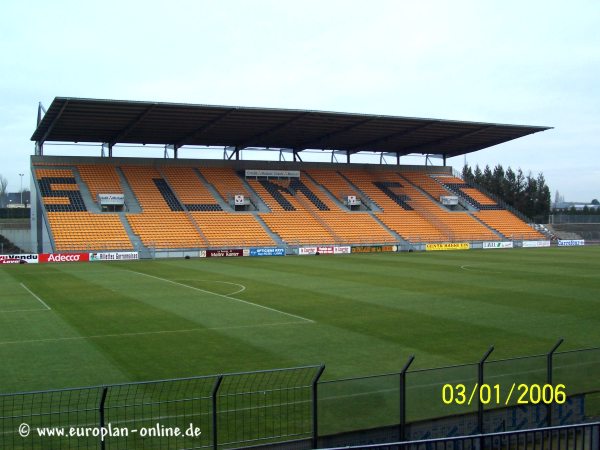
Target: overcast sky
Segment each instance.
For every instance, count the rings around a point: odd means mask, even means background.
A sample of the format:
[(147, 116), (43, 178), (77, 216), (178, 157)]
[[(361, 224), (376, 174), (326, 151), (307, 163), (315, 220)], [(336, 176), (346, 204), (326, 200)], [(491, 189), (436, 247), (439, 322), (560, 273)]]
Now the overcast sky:
[[(167, 1), (41, 1), (3, 0), (0, 16), (0, 173), (9, 179), (9, 191), (19, 190), (19, 173), (28, 173), (38, 101), (48, 107), (55, 96), (292, 108), (551, 126), (551, 130), (467, 155), (469, 164), (509, 166), (533, 172), (543, 172), (553, 193), (558, 189), (567, 201), (589, 201), (600, 196), (600, 1), (358, 1), (229, 1), (225, 0)], [(448, 160), (457, 170), (463, 166), (463, 156)], [(193, 152), (182, 150), (181, 157), (193, 157)]]

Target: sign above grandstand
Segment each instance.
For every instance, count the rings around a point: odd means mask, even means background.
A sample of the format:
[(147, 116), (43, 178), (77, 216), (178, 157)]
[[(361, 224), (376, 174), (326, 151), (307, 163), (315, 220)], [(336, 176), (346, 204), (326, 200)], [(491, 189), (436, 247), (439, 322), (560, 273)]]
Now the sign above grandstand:
[(276, 178), (300, 178), (300, 171), (294, 170), (245, 170), (245, 177)]
[(351, 206), (360, 205), (361, 203), (361, 201), (354, 195), (348, 195), (347, 198), (347, 205)]
[(102, 194), (98, 193), (97, 196), (98, 203), (101, 205), (124, 205), (124, 194)]
[(234, 204), (240, 206), (250, 204), (249, 199), (245, 198), (245, 196), (240, 194), (238, 194), (234, 196)]
[(457, 205), (458, 205), (458, 197), (456, 196), (440, 196), (440, 202), (444, 205), (450, 206)]

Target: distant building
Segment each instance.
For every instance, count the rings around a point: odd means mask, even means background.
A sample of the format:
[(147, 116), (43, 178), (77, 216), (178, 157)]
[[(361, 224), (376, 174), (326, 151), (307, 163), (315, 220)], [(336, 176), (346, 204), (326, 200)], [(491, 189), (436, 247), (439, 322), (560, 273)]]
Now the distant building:
[(593, 204), (581, 202), (559, 202), (553, 204), (553, 208), (557, 210), (570, 210), (573, 206), (576, 211), (582, 211), (586, 205), (588, 210), (593, 210), (595, 209), (600, 210), (600, 205)]
[[(25, 191), (22, 193), (22, 197), (20, 192), (7, 193), (4, 202), (6, 207), (30, 207), (31, 197), (30, 191)], [(22, 202), (21, 201), (22, 198)]]

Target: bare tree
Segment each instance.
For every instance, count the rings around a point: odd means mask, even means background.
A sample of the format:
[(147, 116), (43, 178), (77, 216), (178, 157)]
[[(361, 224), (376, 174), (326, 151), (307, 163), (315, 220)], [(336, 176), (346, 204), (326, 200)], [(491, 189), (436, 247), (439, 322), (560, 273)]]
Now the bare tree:
[(8, 181), (4, 176), (0, 175), (0, 207), (5, 207), (6, 199), (6, 194), (8, 183)]

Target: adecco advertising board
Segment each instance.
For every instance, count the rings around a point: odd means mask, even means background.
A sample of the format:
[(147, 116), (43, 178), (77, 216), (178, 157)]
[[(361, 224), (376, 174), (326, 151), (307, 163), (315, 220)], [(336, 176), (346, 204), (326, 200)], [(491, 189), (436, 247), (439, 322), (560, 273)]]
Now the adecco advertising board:
[(38, 264), (39, 260), (38, 254), (9, 254), (5, 255), (0, 255), (0, 264), (18, 264), (29, 263)]
[(585, 244), (585, 240), (558, 240), (558, 246), (584, 246)]
[(522, 247), (525, 248), (535, 248), (546, 247), (550, 247), (550, 241), (548, 240), (542, 240), (538, 241), (523, 241), (522, 243)]
[(39, 262), (42, 263), (72, 262), (88, 262), (90, 259), (88, 253), (71, 253), (67, 254), (55, 253), (43, 253), (39, 255)]
[(483, 242), (483, 249), (502, 249), (513, 248), (513, 242), (511, 241), (502, 241), (500, 242)]

